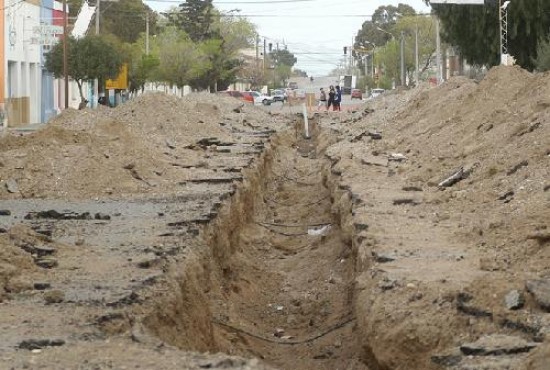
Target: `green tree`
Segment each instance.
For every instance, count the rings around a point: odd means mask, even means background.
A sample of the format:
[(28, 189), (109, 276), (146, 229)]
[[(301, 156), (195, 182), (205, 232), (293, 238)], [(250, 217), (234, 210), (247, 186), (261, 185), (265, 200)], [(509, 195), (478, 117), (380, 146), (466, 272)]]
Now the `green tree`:
[(159, 36), (155, 38), (155, 49), (158, 49), (158, 57), (159, 63), (153, 74), (153, 79), (157, 81), (162, 81), (174, 86), (181, 88), (202, 75), (211, 67), (210, 62), (206, 56), (202, 53), (198, 45), (192, 42), (186, 33), (174, 27), (167, 27)]
[[(97, 79), (102, 82), (109, 78), (115, 78), (118, 74), (122, 66), (123, 60), (122, 56), (118, 49), (110, 42), (98, 36), (93, 35), (78, 39), (70, 37), (68, 40), (68, 62), (67, 66), (68, 76), (76, 81), (81, 99), (81, 102), (86, 102), (82, 90), (82, 83), (87, 80)], [(64, 77), (63, 58), (63, 43), (57, 43), (45, 56), (45, 66), (48, 71), (54, 74), (56, 78)]]
[(297, 58), (289, 51), (285, 48), (286, 49), (274, 50), (269, 54), (269, 59), (272, 60), (275, 66), (282, 65), (287, 65), (285, 66), (293, 67), (297, 61)]
[(547, 39), (540, 42), (537, 49), (537, 56), (534, 62), (536, 70), (541, 71), (550, 71), (550, 36)]
[(151, 35), (157, 33), (157, 15), (146, 5), (140, 0), (119, 0), (115, 2), (105, 0), (101, 2), (100, 29), (100, 34), (110, 33), (116, 36), (120, 41), (125, 42), (132, 43), (136, 42), (140, 35), (146, 31), (146, 20), (148, 14), (149, 20), (149, 27)]
[(411, 6), (404, 4), (398, 4), (397, 7), (391, 5), (378, 7), (373, 14), (370, 20), (364, 22), (361, 28), (356, 34), (354, 48), (358, 49), (366, 47), (369, 44), (379, 46), (385, 45), (392, 38), (391, 31), (392, 27), (403, 17), (414, 15), (416, 14), (415, 10)]
[[(492, 66), (500, 63), (500, 52), (499, 13), (498, 2), (493, 1), (482, 5), (468, 5), (432, 4), (434, 11), (441, 20), (442, 26), (442, 37), (445, 42), (458, 47), (461, 53), (470, 64)], [(535, 66), (534, 62), (537, 58), (538, 44), (550, 34), (550, 2), (538, 0), (514, 0), (508, 6), (508, 53), (515, 57), (517, 64), (531, 71)]]
[(216, 31), (213, 26), (217, 15), (212, 0), (186, 0), (185, 2), (179, 5), (179, 11), (172, 15), (174, 23), (181, 29), (187, 33), (193, 42), (199, 42), (218, 36)]

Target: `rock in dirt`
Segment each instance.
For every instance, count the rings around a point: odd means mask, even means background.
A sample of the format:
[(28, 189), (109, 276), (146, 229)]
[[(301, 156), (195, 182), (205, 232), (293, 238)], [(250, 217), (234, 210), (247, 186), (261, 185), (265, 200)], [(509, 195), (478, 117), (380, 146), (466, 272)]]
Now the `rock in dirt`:
[(495, 356), (515, 354), (528, 352), (535, 348), (538, 344), (533, 342), (528, 342), (522, 338), (507, 335), (493, 334), (495, 335), (484, 336), (472, 343), (467, 343), (460, 346), (460, 350), (464, 355), (473, 356)]
[(111, 216), (107, 214), (103, 213), (97, 213), (94, 215), (94, 219), (99, 220), (111, 220)]
[(393, 289), (397, 286), (397, 281), (393, 279), (384, 278), (383, 280), (379, 281), (378, 286), (382, 291), (385, 291)]
[(373, 140), (381, 140), (382, 138), (382, 137), (381, 133), (370, 131), (366, 134)]
[(456, 303), (456, 307), (458, 311), (470, 316), (479, 317), (492, 317), (494, 313), (475, 306), (472, 304), (473, 296), (467, 293), (460, 292), (462, 293), (457, 294)]
[(61, 339), (27, 339), (19, 343), (18, 348), (23, 349), (31, 350), (40, 349), (47, 347), (54, 346), (61, 346), (65, 344), (65, 341)]
[(9, 216), (11, 215), (11, 211), (9, 210), (4, 209), (0, 209), (0, 216)]
[(548, 312), (550, 312), (550, 279), (541, 279), (539, 280), (528, 280), (526, 283), (526, 287), (528, 291), (532, 294), (537, 304), (543, 309)]
[(35, 260), (35, 264), (40, 267), (48, 269), (54, 268), (58, 266), (58, 262), (57, 259), (49, 257), (44, 257), (46, 258), (38, 258)]
[(392, 201), (393, 205), (412, 205), (414, 206), (419, 204), (420, 203), (418, 200), (411, 198), (397, 198)]
[(461, 167), (451, 175), (442, 181), (438, 184), (438, 187), (442, 188), (451, 186), (462, 180), (464, 177), (464, 169), (465, 168)]
[(506, 174), (509, 176), (513, 174), (523, 167), (528, 166), (528, 162), (527, 160), (523, 160), (514, 166), (509, 170), (508, 170)]
[(388, 254), (373, 252), (373, 256), (375, 261), (379, 263), (385, 263), (394, 261), (396, 259), (395, 256), (390, 255)]
[(388, 160), (385, 158), (378, 156), (367, 156), (361, 159), (361, 163), (365, 164), (366, 165), (374, 166), (387, 167), (388, 165)]
[(453, 353), (439, 354), (434, 355), (431, 357), (431, 361), (436, 364), (441, 366), (450, 367), (458, 365), (461, 361), (463, 356), (462, 356), (460, 352), (456, 351), (451, 352)]
[(44, 293), (43, 297), (46, 304), (50, 304), (61, 303), (65, 300), (65, 295), (63, 291), (56, 289), (52, 290), (51, 290)]
[(550, 232), (537, 232), (527, 236), (527, 240), (528, 239), (536, 240), (540, 245), (550, 242)]
[(147, 269), (152, 267), (157, 264), (160, 260), (154, 253), (150, 253), (137, 259), (135, 262), (136, 266), (143, 269)]
[(47, 210), (49, 211), (29, 212), (24, 218), (28, 220), (37, 219), (46, 219), (67, 220), (91, 220), (92, 218), (89, 212), (80, 213), (70, 212), (59, 212), (55, 210)]
[(13, 193), (18, 193), (19, 191), (19, 189), (17, 181), (14, 179), (8, 179), (6, 182), (6, 188), (8, 192)]
[(511, 290), (505, 297), (505, 304), (508, 310), (516, 310), (522, 308), (525, 302), (524, 296), (523, 296), (522, 292), (521, 292), (517, 290)]
[(407, 157), (401, 153), (391, 153), (388, 157), (388, 159), (389, 161), (402, 162), (407, 160)]
[(20, 248), (29, 253), (36, 256), (41, 257), (52, 255), (56, 252), (56, 249), (52, 247), (45, 245), (35, 245), (27, 243), (25, 244), (20, 245)]
[(35, 282), (33, 286), (35, 290), (41, 290), (39, 291), (45, 290), (51, 288), (51, 284), (50, 283), (42, 282)]

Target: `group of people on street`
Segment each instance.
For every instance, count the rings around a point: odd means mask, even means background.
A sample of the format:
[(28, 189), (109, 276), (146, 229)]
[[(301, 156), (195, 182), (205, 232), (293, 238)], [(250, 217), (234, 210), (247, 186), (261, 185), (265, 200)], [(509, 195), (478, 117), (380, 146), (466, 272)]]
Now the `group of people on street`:
[(326, 110), (329, 111), (332, 105), (334, 111), (341, 111), (342, 91), (339, 85), (335, 87), (332, 85), (329, 87), (328, 98), (327, 100), (327, 94), (324, 88), (320, 88), (320, 96), (318, 106), (318, 111), (322, 107), (326, 107)]

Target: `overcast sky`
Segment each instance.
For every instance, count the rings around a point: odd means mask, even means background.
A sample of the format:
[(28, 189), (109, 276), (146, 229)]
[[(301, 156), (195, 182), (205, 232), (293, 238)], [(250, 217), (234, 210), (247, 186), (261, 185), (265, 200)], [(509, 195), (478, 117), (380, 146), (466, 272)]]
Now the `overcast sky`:
[[(295, 67), (307, 71), (309, 76), (322, 76), (338, 66), (343, 59), (343, 46), (351, 46), (353, 37), (361, 27), (363, 22), (370, 19), (370, 15), (381, 5), (392, 5), (396, 6), (400, 3), (405, 3), (415, 8), (418, 12), (429, 13), (430, 8), (426, 6), (422, 0), (282, 0), (214, 0), (214, 5), (222, 11), (246, 17), (257, 26), (263, 49), (263, 37), (276, 48), (277, 42), (282, 49), (286, 45), (290, 51), (299, 59)], [(178, 4), (178, 0), (159, 0), (145, 1), (154, 10), (163, 10)]]

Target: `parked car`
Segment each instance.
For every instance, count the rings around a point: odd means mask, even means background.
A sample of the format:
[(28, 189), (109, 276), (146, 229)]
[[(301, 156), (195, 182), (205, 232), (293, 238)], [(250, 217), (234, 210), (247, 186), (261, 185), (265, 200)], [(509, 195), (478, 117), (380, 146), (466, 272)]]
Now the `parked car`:
[(271, 90), (271, 94), (270, 94), (273, 99), (273, 102), (283, 102), (287, 100), (287, 93), (282, 89), (273, 89), (275, 90)]
[(297, 82), (292, 81), (288, 83), (288, 88), (293, 89), (298, 89), (298, 85)]
[(240, 91), (232, 90), (228, 90), (224, 91), (219, 91), (218, 94), (234, 97), (234, 98), (247, 102), (253, 103), (254, 100), (253, 99), (251, 96), (247, 96), (241, 92)]
[(363, 96), (362, 91), (359, 89), (352, 89), (351, 92), (351, 99), (357, 99), (362, 100)]
[(256, 91), (247, 91), (242, 93), (245, 97), (246, 98), (251, 100), (254, 104), (258, 104), (269, 105), (273, 102), (273, 98), (270, 96), (264, 95)]
[(376, 88), (377, 89), (372, 89), (371, 92), (370, 99), (375, 98), (383, 94), (385, 91), (384, 89)]

